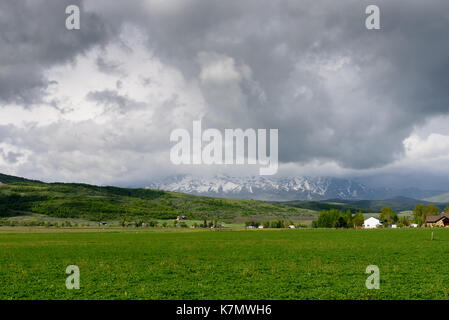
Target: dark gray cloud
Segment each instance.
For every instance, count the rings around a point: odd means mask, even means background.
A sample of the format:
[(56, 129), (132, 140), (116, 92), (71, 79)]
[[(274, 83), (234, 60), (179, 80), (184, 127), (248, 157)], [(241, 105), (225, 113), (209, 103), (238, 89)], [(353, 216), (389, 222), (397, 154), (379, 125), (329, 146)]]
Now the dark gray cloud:
[[(449, 4), (446, 0), (374, 1), (381, 8), (381, 30), (375, 31), (365, 29), (365, 8), (373, 1), (347, 0), (337, 1), (329, 0), (207, 0), (183, 0), (113, 1), (78, 2), (82, 9), (81, 31), (71, 33), (64, 28), (64, 7), (74, 1), (50, 1), (3, 1), (0, 6), (0, 101), (18, 103), (25, 106), (39, 100), (46, 92), (50, 80), (43, 75), (49, 67), (69, 62), (94, 46), (123, 41), (118, 36), (122, 27), (132, 25), (142, 31), (149, 55), (178, 71), (185, 81), (197, 89), (205, 105), (198, 117), (203, 116), (203, 127), (228, 128), (279, 128), (280, 160), (284, 163), (336, 162), (343, 168), (362, 170), (384, 167), (405, 156), (403, 141), (417, 128), (429, 120), (449, 113), (449, 43), (446, 38), (449, 27)], [(98, 70), (114, 78), (115, 89), (93, 90), (85, 96), (85, 100), (105, 106), (105, 111), (123, 114), (140, 109), (152, 109), (153, 101), (143, 101), (119, 91), (130, 86), (122, 59), (99, 54), (92, 60)], [(172, 118), (161, 115), (148, 117), (148, 126), (161, 128), (156, 136), (151, 134), (151, 144), (145, 144), (144, 134), (129, 134), (121, 122), (114, 133), (114, 146), (104, 144), (115, 151), (133, 146), (135, 152), (141, 144), (143, 150), (149, 150), (151, 145), (169, 148), (167, 133), (180, 125), (175, 110), (179, 105), (189, 105), (174, 94), (157, 111), (170, 110)], [(151, 89), (164, 75), (142, 75), (141, 84)], [(90, 125), (91, 134), (102, 130), (96, 125)], [(93, 150), (102, 145), (97, 141)], [(68, 144), (69, 148), (77, 148), (75, 144)], [(110, 135), (99, 134), (109, 140)], [(130, 56), (134, 48), (129, 48)]]
[[(443, 0), (396, 2), (381, 0), (375, 2), (381, 9), (381, 31), (370, 31), (365, 28), (365, 9), (372, 1), (347, 0), (338, 2), (326, 0), (319, 1), (173, 1), (171, 6), (158, 1), (150, 1), (145, 12), (140, 5), (134, 13), (129, 11), (118, 19), (115, 11), (113, 21), (132, 21), (148, 33), (148, 46), (158, 57), (180, 69), (188, 77), (199, 77), (202, 66), (197, 56), (204, 52), (231, 58), (237, 73), (245, 66), (251, 70), (251, 77), (201, 83), (209, 107), (205, 121), (212, 127), (237, 127), (280, 128), (280, 160), (286, 162), (307, 162), (314, 159), (335, 160), (345, 167), (362, 169), (383, 166), (403, 155), (403, 140), (409, 136), (415, 126), (424, 123), (425, 119), (449, 112), (449, 76), (449, 44), (447, 40), (449, 2)], [(254, 82), (266, 98), (261, 101), (259, 91), (254, 92)]]
[(16, 152), (11, 151), (7, 152), (0, 148), (0, 154), (8, 163), (13, 164), (18, 162), (19, 158), (24, 156), (24, 154)]
[(145, 105), (144, 103), (136, 101), (126, 96), (120, 95), (117, 91), (113, 90), (104, 90), (98, 91), (89, 92), (86, 98), (99, 104), (106, 106), (106, 111), (111, 111), (111, 109), (117, 109), (120, 113), (124, 113), (132, 108), (144, 107)]
[[(83, 1), (59, 0), (38, 0), (34, 1), (14, 0), (7, 0), (0, 2), (0, 99), (3, 103), (12, 102), (25, 105), (29, 105), (40, 101), (50, 81), (42, 73), (50, 66), (67, 62), (94, 45), (101, 44), (106, 40), (107, 34), (104, 24), (94, 13), (85, 12)], [(80, 30), (72, 31), (67, 30), (65, 26), (66, 15), (65, 8), (71, 4), (77, 4), (80, 8), (83, 26)]]
[(120, 74), (120, 63), (115, 63), (111, 61), (106, 61), (103, 57), (99, 56), (96, 60), (96, 65), (97, 63), (98, 68), (101, 72), (115, 74)]

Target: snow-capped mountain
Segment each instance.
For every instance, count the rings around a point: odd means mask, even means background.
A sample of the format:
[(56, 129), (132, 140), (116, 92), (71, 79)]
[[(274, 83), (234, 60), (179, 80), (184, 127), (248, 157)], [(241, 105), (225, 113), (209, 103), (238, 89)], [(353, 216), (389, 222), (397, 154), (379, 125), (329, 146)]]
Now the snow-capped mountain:
[(178, 175), (161, 179), (150, 184), (147, 188), (201, 195), (219, 197), (239, 198), (263, 200), (283, 201), (294, 200), (350, 199), (383, 199), (391, 195), (390, 191), (386, 189), (373, 189), (352, 180), (327, 177), (279, 177), (279, 178), (259, 176), (247, 177), (233, 177), (225, 175), (218, 175), (210, 178), (188, 175)]

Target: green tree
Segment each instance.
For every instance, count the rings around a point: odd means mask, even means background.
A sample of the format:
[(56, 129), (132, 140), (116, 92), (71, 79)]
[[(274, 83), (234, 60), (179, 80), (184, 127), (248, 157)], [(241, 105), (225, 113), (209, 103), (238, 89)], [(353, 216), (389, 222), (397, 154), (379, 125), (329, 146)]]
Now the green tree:
[(270, 226), (271, 224), (271, 228), (284, 228), (284, 221), (282, 220), (272, 220)]
[(423, 223), (424, 217), (425, 208), (424, 204), (416, 204), (413, 210), (414, 222), (420, 225)]
[(404, 216), (400, 218), (400, 223), (404, 226), (409, 226), (410, 224), (409, 218), (406, 216)]
[(346, 212), (346, 224), (348, 228), (350, 228), (354, 227), (353, 218), (351, 211), (348, 209)]
[[(348, 221), (349, 217), (345, 214), (340, 211), (335, 209), (332, 209), (327, 211), (325, 210), (321, 211), (319, 216), (316, 222), (313, 226), (315, 227), (326, 228), (343, 228), (352, 227), (352, 225), (348, 225)], [(351, 219), (352, 221), (352, 216)]]
[(397, 215), (395, 219), (395, 213), (391, 207), (384, 207), (381, 209), (381, 213), (379, 217), (380, 219), (381, 220), (386, 222), (389, 224), (390, 224), (395, 220), (397, 221)]
[(335, 222), (335, 227), (338, 228), (347, 228), (347, 221), (343, 215), (340, 215), (337, 219), (336, 224)]
[(398, 217), (397, 213), (393, 212), (393, 218), (392, 219), (393, 223), (398, 223), (399, 219), (399, 215)]
[(432, 204), (428, 204), (425, 208), (424, 213), (424, 220), (426, 216), (435, 216), (439, 215), (439, 208), (436, 206)]
[(360, 227), (362, 226), (364, 222), (364, 218), (362, 212), (360, 211), (356, 213), (353, 218), (353, 222), (355, 227)]

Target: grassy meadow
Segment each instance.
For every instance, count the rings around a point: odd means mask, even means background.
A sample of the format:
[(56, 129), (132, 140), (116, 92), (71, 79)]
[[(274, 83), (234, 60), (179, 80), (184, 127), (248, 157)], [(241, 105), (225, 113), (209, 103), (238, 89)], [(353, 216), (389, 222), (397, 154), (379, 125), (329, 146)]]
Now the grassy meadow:
[[(406, 229), (348, 230), (323, 229), (271, 230), (230, 230), (222, 231), (179, 229), (66, 229), (27, 228), (19, 227), (0, 227), (0, 299), (447, 299), (449, 295), (449, 273), (445, 270), (449, 257), (449, 231), (444, 229)], [(68, 265), (77, 265), (80, 269), (81, 289), (68, 291), (65, 286), (65, 270)], [(380, 270), (380, 290), (368, 290), (365, 286), (366, 275), (365, 270), (368, 265), (377, 265)], [(430, 233), (434, 231), (434, 240), (430, 240)]]

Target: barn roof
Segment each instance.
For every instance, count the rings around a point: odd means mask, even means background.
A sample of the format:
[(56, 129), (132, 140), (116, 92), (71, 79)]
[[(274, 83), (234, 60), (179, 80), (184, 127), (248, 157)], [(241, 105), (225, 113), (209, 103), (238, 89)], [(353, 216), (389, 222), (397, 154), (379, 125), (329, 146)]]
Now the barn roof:
[(435, 223), (442, 219), (449, 219), (448, 216), (444, 215), (439, 215), (441, 216), (426, 216), (425, 222), (428, 223)]

